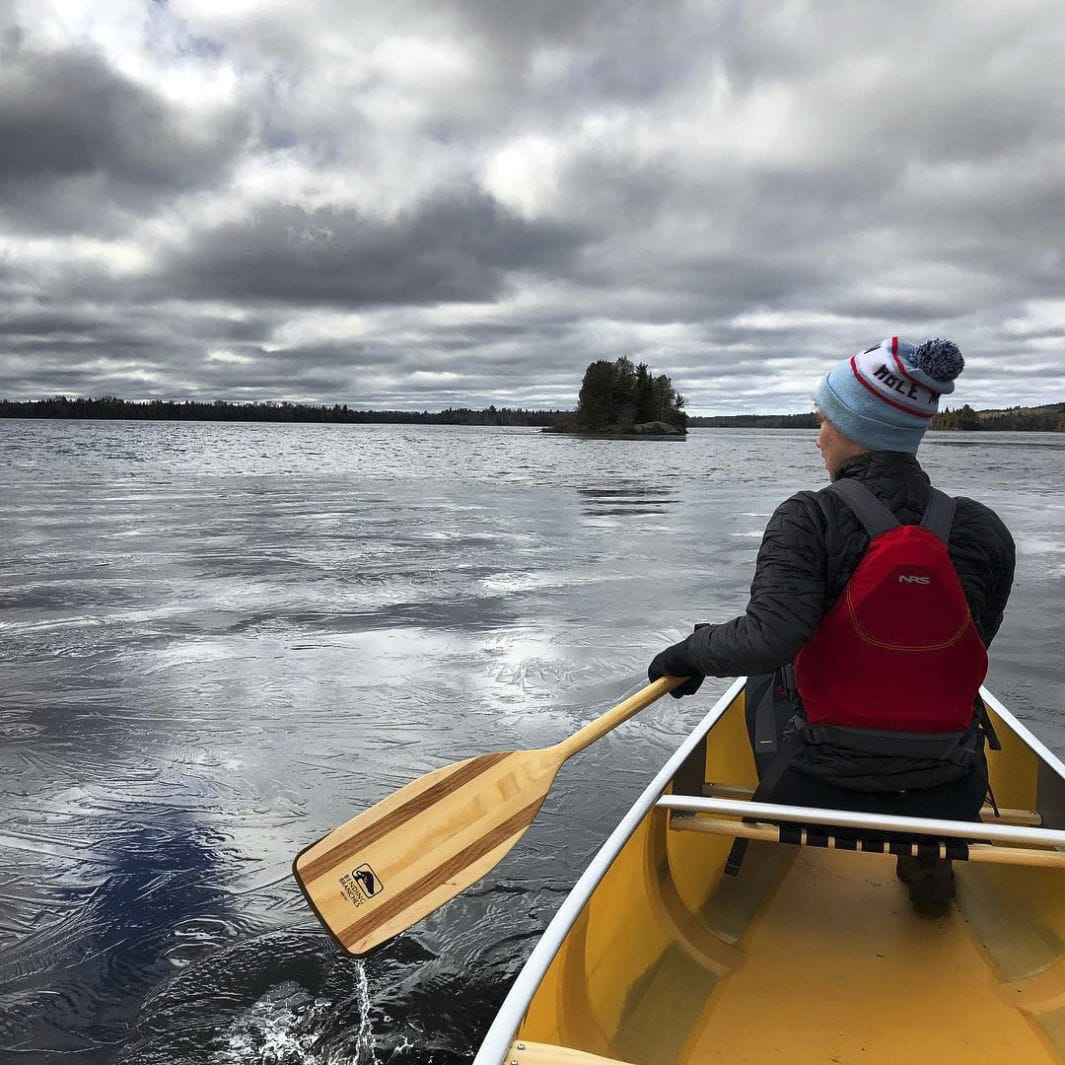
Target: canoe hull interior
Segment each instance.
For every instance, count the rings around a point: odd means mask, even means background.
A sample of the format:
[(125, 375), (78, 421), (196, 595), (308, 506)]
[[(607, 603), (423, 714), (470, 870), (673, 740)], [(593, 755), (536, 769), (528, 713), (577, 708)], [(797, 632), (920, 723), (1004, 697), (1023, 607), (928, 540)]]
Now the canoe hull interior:
[[(517, 1040), (634, 1065), (673, 1065), (708, 1062), (919, 1062), (1014, 1063), (1065, 1061), (1065, 869), (957, 861), (957, 901), (932, 917), (914, 911), (889, 855), (751, 841), (738, 878), (722, 875), (732, 840), (727, 836), (679, 830), (670, 811), (651, 804), (588, 895), (520, 1011)], [(993, 716), (1004, 750), (989, 754), (992, 785), (999, 808), (1050, 829), (1065, 827), (1065, 780), (1060, 763), (992, 699)], [(715, 785), (727, 785), (724, 795), (741, 795), (757, 783), (744, 722), (743, 689), (738, 687), (691, 753), (672, 773), (664, 792), (704, 796)]]

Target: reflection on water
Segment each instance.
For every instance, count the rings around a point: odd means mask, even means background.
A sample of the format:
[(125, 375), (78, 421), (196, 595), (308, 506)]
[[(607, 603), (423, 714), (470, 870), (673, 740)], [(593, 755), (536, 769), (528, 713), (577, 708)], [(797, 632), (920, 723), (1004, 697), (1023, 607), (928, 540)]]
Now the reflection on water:
[[(967, 433), (946, 433), (939, 436), (935, 443), (936, 447), (953, 448), (972, 448), (988, 450), (988, 440), (986, 435), (974, 435)], [(1024, 433), (995, 433), (994, 446), (997, 451), (1005, 448), (1021, 449), (1031, 452), (1034, 434)], [(1065, 438), (1052, 434), (1039, 434), (1038, 449), (1042, 454), (1054, 450), (1065, 451)]]
[[(475, 753), (552, 744), (636, 689), (651, 655), (701, 621), (723, 620), (744, 606), (761, 528), (782, 497), (824, 480), (812, 432), (694, 431), (682, 449), (637, 442), (572, 440), (525, 430), (429, 427), (0, 422), (6, 465), (0, 477), (0, 662), (0, 1060), (98, 1065), (258, 1062), (450, 1065), (468, 1060), (507, 984), (584, 863), (663, 759), (728, 682), (709, 680), (696, 700), (662, 700), (566, 765), (530, 832), (486, 881), (362, 963), (337, 954), (304, 905), (288, 869), (297, 850), (419, 774)], [(930, 437), (921, 456), (943, 488), (987, 500), (1013, 528), (1021, 555), (1012, 607), (992, 654), (991, 686), (1057, 750), (1065, 750), (1065, 729), (1057, 718), (1065, 576), (1063, 439), (1040, 436)]]
[(584, 502), (583, 513), (588, 517), (635, 516), (665, 513), (666, 508), (679, 501), (675, 489), (664, 489), (637, 483), (628, 486), (608, 487), (581, 487), (577, 489)]

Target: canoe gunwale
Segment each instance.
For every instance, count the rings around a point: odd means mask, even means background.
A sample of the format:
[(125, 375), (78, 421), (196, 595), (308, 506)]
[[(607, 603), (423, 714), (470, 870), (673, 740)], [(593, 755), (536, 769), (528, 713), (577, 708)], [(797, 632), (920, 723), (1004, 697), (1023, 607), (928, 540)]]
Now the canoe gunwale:
[(604, 842), (553, 917), (519, 972), (473, 1060), (472, 1065), (502, 1065), (531, 1000), (564, 940), (578, 919), (587, 901), (605, 875), (620, 851), (669, 784), (680, 767), (714, 725), (727, 711), (745, 687), (747, 677), (740, 677), (734, 681), (676, 750)]
[[(1009, 844), (1061, 848), (1065, 846), (1065, 764), (984, 687), (980, 692), (987, 706), (1036, 758), (1041, 769), (1057, 779), (1049, 782), (1057, 794), (1053, 819), (1043, 821), (1052, 827), (1043, 829), (1020, 825), (890, 817), (802, 807), (787, 807), (697, 796), (664, 794), (687, 760), (742, 693), (748, 678), (740, 677), (733, 682), (694, 729), (685, 738), (600, 847), (535, 944), (482, 1041), (472, 1065), (503, 1065), (527, 1010), (560, 948), (615, 859), (643, 821), (656, 808), (682, 811), (697, 808), (709, 813), (766, 820), (817, 823), (820, 814), (825, 824), (871, 830), (987, 841), (993, 837), (1006, 846), (993, 848), (1009, 853)], [(1065, 857), (1061, 850), (1047, 854)], [(1046, 818), (1043, 809), (1034, 812)]]

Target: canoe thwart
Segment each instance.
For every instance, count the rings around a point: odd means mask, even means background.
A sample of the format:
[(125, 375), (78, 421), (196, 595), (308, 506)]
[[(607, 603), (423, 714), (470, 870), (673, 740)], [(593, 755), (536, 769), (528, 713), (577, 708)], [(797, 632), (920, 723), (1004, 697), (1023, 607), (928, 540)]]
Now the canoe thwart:
[(515, 1041), (504, 1059), (505, 1065), (631, 1065), (617, 1059), (603, 1057), (565, 1047), (525, 1041)]
[(806, 826), (819, 825), (837, 831), (841, 828), (895, 833), (905, 836), (929, 836), (941, 839), (953, 839), (1000, 843), (1012, 846), (1024, 846), (1065, 848), (1065, 831), (1013, 825), (877, 814), (848, 810), (797, 806), (667, 794), (660, 797), (655, 804), (659, 808), (750, 819), (760, 822), (796, 822)]
[[(1037, 827), (1043, 824), (1042, 816), (1037, 810), (1001, 808), (997, 809), (986, 803), (980, 810), (981, 820), (985, 823), (1023, 825)], [(708, 782), (703, 785), (701, 794), (705, 797), (748, 799), (754, 796), (754, 789), (748, 786), (714, 782)]]

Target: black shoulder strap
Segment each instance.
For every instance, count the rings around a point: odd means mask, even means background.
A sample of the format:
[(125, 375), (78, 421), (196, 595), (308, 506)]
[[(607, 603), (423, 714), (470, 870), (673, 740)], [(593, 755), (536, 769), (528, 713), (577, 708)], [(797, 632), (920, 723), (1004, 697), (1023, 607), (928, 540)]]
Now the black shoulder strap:
[(921, 522), (921, 526), (936, 535), (942, 542), (947, 543), (954, 515), (956, 503), (955, 499), (938, 490), (933, 488), (928, 505)]
[(901, 524), (892, 512), (863, 484), (850, 477), (833, 483), (829, 486), (850, 509), (865, 528), (871, 539)]
[[(893, 513), (862, 483), (849, 477), (833, 483), (830, 487), (852, 511), (867, 531), (871, 539), (883, 532), (901, 525)], [(955, 499), (938, 490), (933, 488), (920, 525), (932, 533), (943, 542), (947, 544), (956, 506)]]

